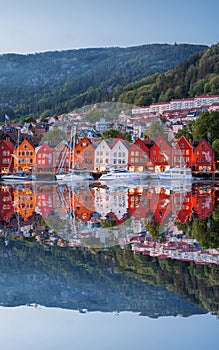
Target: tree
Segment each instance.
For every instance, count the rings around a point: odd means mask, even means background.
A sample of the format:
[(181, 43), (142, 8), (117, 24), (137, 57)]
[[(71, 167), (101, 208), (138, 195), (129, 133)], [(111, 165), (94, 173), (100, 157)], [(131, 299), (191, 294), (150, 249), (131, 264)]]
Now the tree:
[(148, 136), (150, 138), (153, 140), (155, 140), (160, 136), (166, 137), (165, 136), (164, 124), (162, 124), (162, 122), (158, 120), (159, 121), (155, 120), (157, 121), (152, 121), (148, 129), (144, 131), (144, 137)]
[(210, 144), (213, 144), (214, 140), (218, 139), (219, 129), (219, 112), (217, 111), (216, 111), (211, 113), (207, 112), (201, 113), (198, 118), (193, 125), (193, 138), (199, 140), (203, 139), (207, 140)]
[(44, 142), (49, 142), (47, 143), (51, 146), (55, 146), (60, 143), (60, 142), (64, 140), (67, 141), (67, 137), (66, 133), (59, 129), (53, 129), (44, 134), (41, 141)]
[(184, 136), (188, 141), (192, 141), (193, 139), (193, 126), (194, 122), (190, 121), (187, 125), (182, 128), (184, 129), (179, 129), (176, 135), (177, 140), (178, 139), (182, 136)]
[(115, 138), (119, 135), (119, 131), (118, 130), (110, 129), (105, 131), (102, 133), (103, 140), (104, 139)]
[(218, 161), (219, 159), (219, 139), (215, 139), (212, 144), (212, 148), (214, 149), (215, 155), (215, 160)]

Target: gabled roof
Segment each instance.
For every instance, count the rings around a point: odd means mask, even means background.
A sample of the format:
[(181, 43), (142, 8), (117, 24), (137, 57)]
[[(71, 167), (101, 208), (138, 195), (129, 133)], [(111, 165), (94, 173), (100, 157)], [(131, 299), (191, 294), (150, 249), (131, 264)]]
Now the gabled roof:
[(13, 152), (14, 148), (14, 144), (12, 142), (5, 140), (1, 140), (0, 142), (0, 146), (3, 142), (5, 144), (8, 149), (12, 152)]

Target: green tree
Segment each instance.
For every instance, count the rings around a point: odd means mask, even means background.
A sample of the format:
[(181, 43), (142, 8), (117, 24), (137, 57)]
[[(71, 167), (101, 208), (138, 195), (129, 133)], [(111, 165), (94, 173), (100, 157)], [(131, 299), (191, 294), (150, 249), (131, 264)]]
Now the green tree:
[(214, 149), (215, 155), (215, 160), (218, 161), (219, 159), (219, 139), (215, 139), (212, 144), (212, 148)]
[(182, 136), (184, 136), (188, 141), (192, 141), (193, 139), (193, 126), (194, 122), (190, 121), (187, 125), (182, 128), (184, 129), (179, 129), (176, 135), (177, 140), (178, 139)]
[(193, 138), (199, 140), (203, 139), (208, 140), (210, 144), (213, 144), (214, 140), (218, 139), (219, 129), (219, 112), (215, 111), (210, 113), (206, 112), (200, 114), (198, 118), (193, 125)]
[(55, 146), (59, 143), (64, 140), (67, 141), (68, 139), (66, 133), (59, 129), (53, 129), (44, 134), (44, 135), (41, 140), (42, 144), (43, 142), (47, 142), (50, 146)]
[(111, 129), (104, 131), (102, 134), (102, 138), (104, 139), (115, 138), (119, 135), (119, 131), (118, 130)]
[(157, 120), (152, 122), (151, 123), (148, 129), (144, 131), (144, 137), (148, 137), (152, 139), (152, 140), (156, 140), (159, 136), (161, 136), (165, 137), (165, 131), (164, 124), (160, 121), (158, 120), (157, 122)]

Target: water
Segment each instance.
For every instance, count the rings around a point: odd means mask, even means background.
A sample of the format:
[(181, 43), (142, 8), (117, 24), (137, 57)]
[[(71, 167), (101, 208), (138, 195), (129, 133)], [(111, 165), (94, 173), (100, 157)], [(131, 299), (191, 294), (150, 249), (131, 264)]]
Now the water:
[(34, 183), (36, 184), (1, 185), (0, 190), (0, 282), (0, 315), (1, 337), (0, 344), (2, 349), (127, 349), (140, 348), (161, 349), (218, 349), (219, 253), (219, 221), (218, 192), (217, 187), (211, 184), (170, 184), (148, 183), (139, 185), (110, 187), (85, 184), (73, 189), (66, 185), (60, 186), (54, 183)]

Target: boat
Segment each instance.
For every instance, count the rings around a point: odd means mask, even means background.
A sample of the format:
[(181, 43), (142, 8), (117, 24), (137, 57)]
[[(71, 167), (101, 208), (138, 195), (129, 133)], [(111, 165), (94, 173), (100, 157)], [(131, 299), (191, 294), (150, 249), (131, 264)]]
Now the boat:
[(21, 181), (27, 181), (31, 179), (29, 175), (28, 175), (23, 172), (17, 172), (19, 173), (9, 174), (5, 174), (1, 176), (1, 180), (5, 181), (6, 182), (14, 182), (19, 181), (23, 182)]
[(106, 173), (101, 175), (99, 179), (101, 181), (107, 181), (118, 180), (129, 181), (138, 180), (142, 179), (141, 175), (145, 173), (133, 172), (131, 172), (128, 170), (124, 168), (112, 168)]
[(182, 180), (187, 181), (192, 180), (192, 173), (190, 168), (174, 167), (159, 173), (159, 179), (162, 180)]
[(80, 169), (73, 169), (68, 172), (69, 173), (57, 174), (55, 175), (56, 179), (56, 180), (64, 182), (80, 182), (86, 180), (90, 180), (91, 178), (90, 174), (88, 171)]
[(160, 172), (150, 172), (148, 176), (150, 178), (154, 180), (159, 180), (160, 178)]
[[(67, 172), (62, 172), (66, 154), (63, 154), (62, 157), (61, 161), (59, 165), (58, 171), (55, 175), (55, 179), (62, 182), (68, 182), (66, 183), (75, 182), (80, 182), (85, 180), (89, 180), (93, 179), (90, 174), (89, 170), (77, 168), (75, 168), (74, 156), (72, 154), (72, 159), (69, 164), (70, 165), (71, 163), (71, 168), (69, 168)], [(74, 131), (72, 128), (71, 133), (71, 135), (69, 145), (68, 143), (70, 153), (71, 155), (75, 147), (76, 142), (75, 139), (76, 133), (76, 129), (74, 126)]]

